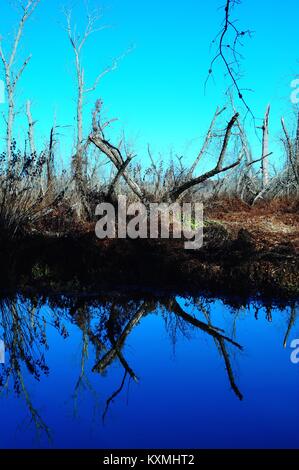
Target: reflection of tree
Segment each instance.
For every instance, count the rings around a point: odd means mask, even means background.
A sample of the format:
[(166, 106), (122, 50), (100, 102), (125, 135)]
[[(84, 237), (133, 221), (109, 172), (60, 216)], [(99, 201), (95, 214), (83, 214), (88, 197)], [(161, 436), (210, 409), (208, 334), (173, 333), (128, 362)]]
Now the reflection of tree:
[(157, 306), (155, 302), (150, 302), (144, 301), (139, 306), (133, 305), (133, 313), (124, 309), (129, 317), (129, 319), (122, 330), (119, 320), (123, 317), (121, 314), (123, 309), (121, 309), (113, 303), (111, 306), (110, 313), (105, 325), (106, 329), (106, 336), (110, 344), (110, 348), (105, 353), (97, 362), (93, 368), (93, 371), (103, 373), (117, 357), (124, 369), (124, 375), (120, 385), (111, 395), (107, 400), (105, 409), (102, 418), (105, 419), (110, 405), (123, 389), (128, 376), (136, 382), (138, 382), (138, 378), (130, 366), (122, 353), (122, 349), (128, 336), (131, 332), (138, 324), (142, 318), (148, 313), (155, 310)]
[(169, 311), (174, 312), (177, 316), (181, 318), (187, 323), (194, 326), (212, 337), (218, 347), (218, 349), (223, 357), (230, 384), (233, 390), (239, 399), (242, 400), (243, 396), (236, 384), (232, 368), (229, 354), (227, 350), (226, 343), (229, 343), (241, 350), (242, 350), (242, 346), (241, 346), (236, 342), (223, 334), (222, 335), (222, 330), (212, 325), (210, 319), (207, 309), (204, 308), (203, 311), (204, 315), (208, 316), (208, 322), (207, 324), (190, 315), (186, 312), (183, 309), (180, 305), (176, 300), (170, 300), (167, 306)]
[(34, 424), (38, 433), (44, 432), (50, 439), (50, 432), (48, 427), (35, 407), (31, 399), (30, 394), (24, 380), (23, 364), (27, 369), (38, 381), (42, 373), (48, 373), (48, 369), (44, 358), (44, 354), (40, 350), (41, 345), (46, 346), (46, 327), (44, 318), (39, 318), (36, 312), (36, 306), (27, 302), (23, 303), (18, 299), (12, 300), (7, 299), (0, 302), (0, 325), (3, 330), (3, 336), (7, 353), (9, 354), (9, 365), (5, 366), (0, 377), (0, 391), (9, 389), (10, 380), (12, 379), (15, 392), (23, 397), (30, 415), (30, 419)]
[[(159, 299), (159, 303), (144, 301), (135, 311), (123, 328), (121, 330), (119, 323), (116, 329), (113, 319), (118, 317), (115, 314), (117, 310), (116, 306), (112, 304), (110, 315), (106, 323), (107, 333), (107, 337), (110, 342), (110, 347), (106, 353), (98, 360), (93, 369), (95, 371), (102, 373), (108, 368), (114, 360), (118, 359), (126, 372), (120, 386), (111, 396), (107, 401), (104, 417), (106, 416), (109, 406), (115, 398), (122, 391), (127, 376), (131, 377), (133, 380), (138, 381), (137, 376), (127, 362), (122, 352), (125, 342), (130, 333), (146, 314), (152, 312), (156, 312), (158, 308), (169, 317), (173, 313), (175, 317), (175, 321), (165, 323), (169, 326), (171, 323), (172, 339), (175, 343), (177, 332), (181, 331), (185, 334), (188, 327), (194, 327), (204, 332), (213, 338), (223, 358), (231, 387), (240, 400), (244, 398), (236, 384), (226, 343), (228, 343), (241, 350), (243, 349), (238, 343), (225, 335), (221, 329), (216, 327), (211, 324), (210, 319), (207, 324), (201, 321), (187, 313), (180, 305), (174, 297), (170, 299)], [(115, 330), (118, 330), (118, 337), (115, 336)]]
[(115, 324), (112, 320), (115, 316), (116, 308), (114, 304), (111, 308), (111, 313), (106, 325), (107, 331), (107, 336), (110, 342), (111, 347), (95, 365), (92, 371), (103, 372), (117, 357), (125, 370), (133, 380), (137, 382), (138, 379), (134, 372), (127, 362), (122, 352), (122, 349), (128, 336), (144, 315), (155, 309), (155, 303), (151, 302), (143, 302), (139, 308), (134, 313), (117, 338), (115, 336)]
[[(290, 314), (287, 323), (287, 327), (286, 332), (284, 336), (283, 343), (284, 348), (286, 348), (291, 331), (294, 326), (296, 322), (298, 311), (298, 307), (294, 301), (290, 305)], [(272, 306), (268, 304), (265, 308), (265, 317), (268, 322), (272, 322)], [(257, 320), (258, 320), (260, 311), (264, 308), (262, 305), (258, 304), (254, 306), (254, 315), (256, 319)]]
[[(31, 421), (35, 424), (37, 431), (50, 435), (49, 429), (34, 405), (25, 382), (26, 370), (38, 381), (42, 374), (49, 373), (45, 360), (45, 351), (48, 347), (47, 340), (47, 328), (50, 324), (64, 337), (69, 336), (64, 323), (71, 323), (82, 331), (80, 369), (74, 392), (75, 407), (78, 406), (78, 398), (81, 391), (86, 390), (96, 396), (97, 392), (90, 382), (90, 369), (87, 372), (89, 348), (92, 347), (96, 357), (92, 372), (104, 374), (116, 360), (123, 367), (123, 375), (119, 384), (106, 401), (103, 418), (107, 415), (110, 406), (123, 390), (127, 380), (138, 381), (137, 374), (127, 360), (124, 348), (128, 337), (146, 315), (159, 313), (165, 321), (165, 327), (175, 345), (180, 334), (189, 338), (193, 330), (198, 330), (212, 339), (223, 361), (231, 388), (239, 399), (244, 398), (236, 383), (232, 363), (232, 350), (242, 350), (242, 346), (236, 340), (236, 324), (239, 317), (239, 308), (233, 309), (233, 336), (227, 335), (224, 330), (214, 325), (211, 318), (213, 304), (200, 298), (189, 300), (189, 304), (179, 301), (174, 297), (165, 297), (152, 300), (135, 300), (103, 298), (93, 300), (83, 296), (75, 299), (60, 298), (47, 304), (45, 308), (41, 309), (45, 302), (34, 299), (27, 300), (19, 297), (12, 300), (7, 299), (0, 301), (0, 326), (8, 355), (8, 361), (1, 370), (0, 383), (0, 390), (9, 390), (9, 385), (12, 381), (15, 392), (24, 398)], [(285, 345), (296, 319), (296, 308), (292, 306), (284, 341)], [(268, 320), (272, 319), (271, 307), (267, 306), (265, 315)], [(255, 307), (255, 317), (258, 318), (259, 307)], [(199, 314), (203, 316), (203, 321), (198, 318)]]
[(90, 382), (86, 371), (86, 367), (88, 360), (90, 343), (100, 351), (104, 346), (100, 340), (93, 334), (91, 327), (91, 322), (92, 316), (87, 304), (79, 301), (78, 303), (73, 306), (70, 312), (73, 316), (72, 318), (76, 325), (81, 329), (82, 333), (81, 358), (80, 365), (80, 371), (79, 376), (75, 385), (74, 394), (74, 407), (75, 415), (78, 415), (78, 400), (80, 392), (87, 389), (96, 398), (97, 394)]

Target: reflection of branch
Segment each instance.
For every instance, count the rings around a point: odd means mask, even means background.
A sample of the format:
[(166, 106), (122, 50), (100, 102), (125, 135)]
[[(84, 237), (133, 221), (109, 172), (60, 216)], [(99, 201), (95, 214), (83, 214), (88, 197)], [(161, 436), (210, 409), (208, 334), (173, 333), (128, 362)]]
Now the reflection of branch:
[(124, 386), (127, 375), (127, 371), (125, 371), (124, 376), (121, 383), (120, 387), (108, 398), (104, 412), (102, 416), (103, 421), (105, 421), (105, 418), (107, 414), (110, 404), (121, 392)]
[(116, 355), (117, 353), (118, 358), (125, 370), (136, 383), (138, 382), (138, 378), (135, 374), (132, 368), (131, 368), (121, 352), (118, 348), (119, 347), (115, 346), (116, 350)]
[(292, 305), (291, 309), (291, 313), (290, 316), (287, 330), (285, 335), (283, 344), (285, 348), (287, 346), (287, 342), (292, 328), (294, 325), (296, 318), (297, 314), (295, 305)]
[(76, 392), (80, 387), (84, 380), (85, 376), (85, 361), (88, 356), (88, 338), (87, 333), (85, 328), (83, 332), (82, 344), (81, 363), (81, 368), (79, 377), (76, 384), (75, 388)]
[(124, 386), (127, 375), (128, 375), (136, 382), (138, 382), (138, 378), (124, 357), (121, 351), (127, 337), (134, 328), (145, 314), (146, 313), (154, 308), (154, 304), (150, 302), (144, 302), (142, 306), (138, 309), (134, 316), (128, 323), (119, 337), (116, 341), (112, 331), (108, 332), (108, 336), (111, 343), (112, 347), (97, 363), (93, 368), (93, 371), (103, 372), (113, 361), (117, 357), (124, 368), (125, 372), (122, 382), (119, 388), (108, 398), (104, 412), (102, 417), (104, 421), (108, 411), (110, 404), (121, 392)]
[(234, 378), (234, 376), (231, 365), (229, 355), (226, 349), (224, 340), (222, 339), (218, 339), (221, 350), (225, 363), (226, 368), (230, 383), (233, 390), (239, 399), (242, 400), (243, 396), (236, 384)]
[[(201, 311), (205, 317), (207, 321), (208, 325), (212, 327), (212, 324), (210, 310), (206, 310), (208, 309), (202, 304), (202, 302), (198, 300), (196, 303)], [(221, 353), (221, 350), (219, 342), (216, 338), (214, 338), (214, 342), (219, 352)], [(222, 329), (221, 331), (223, 331)]]
[(180, 316), (186, 321), (219, 340), (225, 340), (232, 344), (241, 350), (244, 348), (238, 343), (234, 341), (228, 337), (219, 333), (219, 329), (213, 326), (207, 324), (193, 317), (185, 312), (177, 302), (176, 300), (170, 302), (169, 307), (175, 314)]
[(74, 395), (74, 413), (76, 416), (77, 412), (77, 404), (80, 391), (81, 390), (85, 387), (90, 388), (88, 389), (92, 390), (92, 388), (86, 376), (85, 371), (85, 364), (86, 360), (88, 357), (88, 333), (86, 327), (84, 327), (83, 332), (82, 342), (81, 363), (81, 367), (79, 376), (75, 386)]
[(180, 316), (186, 321), (191, 324), (204, 331), (213, 337), (219, 350), (223, 357), (225, 363), (226, 369), (231, 386), (233, 390), (239, 399), (242, 400), (243, 396), (235, 382), (233, 373), (228, 352), (226, 351), (225, 341), (229, 342), (241, 350), (244, 349), (239, 344), (227, 337), (218, 332), (220, 331), (214, 327), (210, 324), (210, 320), (207, 325), (186, 313), (181, 307), (176, 300), (170, 302), (170, 307), (175, 314)]
[(16, 371), (22, 390), (28, 409), (30, 413), (32, 422), (34, 422), (34, 424), (37, 430), (38, 434), (40, 434), (40, 432), (45, 432), (45, 433), (50, 442), (51, 440), (51, 436), (50, 429), (43, 420), (41, 416), (37, 410), (33, 405), (26, 387), (24, 381), (23, 377), (20, 370), (16, 368), (19, 366), (17, 364), (15, 367), (13, 366)]
[(77, 381), (75, 386), (73, 398), (74, 398), (74, 415), (76, 416), (78, 413), (78, 401), (79, 393), (85, 389), (88, 389), (90, 393), (92, 393), (96, 402), (97, 398), (97, 393), (87, 377), (85, 372), (86, 362), (88, 360), (89, 342), (93, 345), (96, 351), (102, 350), (104, 346), (100, 340), (93, 333), (90, 326), (90, 317), (88, 309), (86, 304), (79, 301), (74, 309), (76, 313), (74, 317), (75, 322), (82, 332), (82, 340), (81, 363), (80, 373)]
[(92, 370), (98, 372), (102, 372), (114, 361), (116, 357), (119, 357), (119, 352), (123, 346), (126, 339), (132, 330), (137, 324), (148, 310), (154, 309), (152, 303), (144, 302), (143, 304), (131, 320), (130, 320), (120, 336), (113, 346), (95, 365)]

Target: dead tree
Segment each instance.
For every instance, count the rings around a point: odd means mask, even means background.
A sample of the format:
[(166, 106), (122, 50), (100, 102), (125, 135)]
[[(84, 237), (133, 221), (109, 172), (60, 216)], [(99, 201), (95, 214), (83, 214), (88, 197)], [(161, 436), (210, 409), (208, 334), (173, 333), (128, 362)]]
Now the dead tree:
[(23, 32), (26, 23), (33, 13), (37, 6), (40, 0), (29, 0), (24, 4), (22, 6), (22, 15), (19, 22), (17, 30), (10, 52), (6, 55), (2, 47), (2, 42), (0, 37), (0, 58), (4, 67), (6, 91), (8, 100), (8, 109), (6, 119), (6, 149), (7, 167), (9, 171), (12, 157), (13, 128), (15, 117), (15, 94), (17, 85), (23, 73), (31, 58), (29, 54), (18, 70), (15, 66), (16, 57)]
[(117, 175), (109, 189), (110, 195), (114, 190), (117, 182), (120, 176), (122, 176), (132, 191), (140, 200), (145, 200), (145, 195), (141, 187), (135, 182), (126, 169), (128, 165), (133, 157), (133, 155), (128, 155), (126, 159), (123, 156), (120, 148), (113, 145), (105, 138), (104, 131), (110, 124), (113, 120), (108, 121), (103, 124), (101, 122), (101, 112), (103, 104), (101, 100), (97, 100), (93, 114), (93, 128), (92, 132), (89, 136), (89, 141), (93, 143), (103, 154), (107, 156), (110, 161), (117, 170)]
[(90, 36), (107, 28), (107, 25), (97, 26), (102, 16), (100, 12), (87, 13), (87, 19), (86, 26), (82, 35), (78, 34), (76, 28), (72, 23), (72, 12), (69, 10), (65, 12), (67, 24), (67, 34), (73, 50), (75, 58), (75, 63), (77, 83), (77, 93), (76, 116), (77, 129), (76, 144), (76, 151), (73, 157), (73, 169), (77, 188), (81, 192), (87, 170), (87, 157), (86, 155), (89, 141), (85, 142), (83, 127), (83, 112), (86, 95), (96, 90), (102, 78), (110, 72), (116, 69), (120, 58), (114, 59), (113, 63), (98, 74), (93, 83), (89, 86), (86, 85), (84, 68), (82, 64), (82, 51), (87, 41)]
[[(30, 156), (29, 161), (34, 162), (37, 158), (37, 156), (35, 144), (34, 127), (36, 122), (34, 121), (33, 120), (31, 110), (31, 104), (30, 100), (27, 100), (26, 105), (26, 112), (28, 124), (28, 137)], [(43, 189), (43, 185), (42, 164), (41, 163), (40, 168), (40, 191), (42, 195), (44, 193)]]
[[(109, 126), (111, 120), (101, 124), (101, 116), (102, 102), (98, 99), (93, 115), (93, 128), (92, 132), (89, 136), (89, 140), (105, 155), (115, 167), (118, 173), (118, 178), (122, 176), (136, 197), (145, 203), (148, 199), (146, 192), (131, 176), (127, 168), (132, 156), (127, 154), (126, 159), (122, 154), (120, 146), (116, 147), (107, 140), (103, 131)], [(198, 161), (198, 156), (188, 173), (184, 182), (168, 189), (163, 196), (164, 200), (173, 202), (179, 199), (186, 191), (207, 180), (236, 167), (240, 162), (243, 155), (243, 149), (236, 161), (224, 167), (224, 161), (234, 125), (235, 125), (239, 116), (237, 112), (229, 121), (225, 130), (222, 146), (217, 162), (214, 168), (195, 178), (189, 177), (192, 175), (194, 166)], [(211, 125), (203, 147), (204, 151), (210, 138), (211, 129)], [(217, 111), (216, 116), (220, 114)], [(202, 151), (199, 154), (201, 157)]]
[(46, 172), (47, 188), (52, 187), (54, 178), (54, 156), (55, 136), (55, 131), (56, 125), (54, 124), (55, 125), (51, 128), (49, 142), (48, 152), (46, 164)]
[(262, 157), (261, 161), (262, 181), (262, 188), (265, 189), (269, 184), (269, 164), (268, 157), (270, 153), (269, 150), (269, 121), (270, 105), (268, 105), (265, 114), (262, 127), (262, 131), (263, 135), (262, 140)]
[(27, 100), (26, 107), (26, 111), (28, 123), (28, 136), (30, 152), (32, 158), (34, 158), (36, 155), (35, 141), (34, 134), (34, 128), (35, 122), (33, 122), (31, 110), (31, 104), (30, 100)]
[(294, 143), (288, 131), (283, 117), (281, 121), (284, 137), (282, 140), (284, 144), (286, 150), (287, 158), (287, 165), (291, 170), (294, 176), (297, 185), (299, 185), (299, 112), (297, 118), (297, 125), (295, 141)]
[(240, 163), (242, 158), (243, 152), (239, 155), (238, 159), (231, 164), (224, 167), (224, 161), (226, 154), (229, 142), (232, 132), (232, 130), (237, 121), (239, 115), (237, 112), (230, 120), (226, 128), (224, 137), (221, 149), (216, 165), (213, 169), (208, 171), (197, 177), (189, 179), (183, 183), (179, 186), (172, 189), (168, 195), (168, 198), (172, 201), (176, 201), (182, 196), (184, 192), (192, 188), (197, 185), (202, 183), (211, 178), (219, 174), (227, 171), (236, 167)]
[(262, 129), (262, 156), (258, 159), (252, 161), (249, 166), (253, 165), (254, 163), (261, 162), (261, 172), (262, 174), (261, 189), (259, 184), (259, 189), (252, 202), (252, 205), (256, 205), (254, 204), (261, 199), (264, 199), (267, 194), (272, 189), (275, 178), (270, 182), (269, 169), (269, 156), (271, 156), (273, 152), (269, 152), (269, 123), (270, 105), (268, 105), (265, 113), (262, 126), (258, 128)]

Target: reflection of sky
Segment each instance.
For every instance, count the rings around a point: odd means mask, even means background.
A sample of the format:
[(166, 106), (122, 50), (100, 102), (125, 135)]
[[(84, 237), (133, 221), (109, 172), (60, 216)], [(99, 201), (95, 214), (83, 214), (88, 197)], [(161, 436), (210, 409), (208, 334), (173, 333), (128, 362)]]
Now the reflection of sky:
[[(120, 386), (124, 371), (116, 360), (102, 377), (90, 372), (96, 360), (91, 346), (86, 369), (90, 388), (82, 389), (77, 400), (77, 416), (74, 415), (74, 388), (80, 372), (80, 361), (82, 332), (75, 325), (65, 324), (70, 335), (64, 340), (52, 327), (48, 327), (48, 337), (49, 349), (46, 353), (46, 361), (50, 369), (50, 375), (37, 382), (24, 370), (24, 375), (32, 400), (53, 434), (53, 447), (63, 447), (132, 448), (136, 447), (151, 448), (266, 447), (298, 447), (299, 441), (298, 430), (299, 408), (298, 398), (299, 378), (299, 368), (290, 361), (291, 347), (283, 348), (283, 341), (290, 312), (274, 310), (272, 323), (265, 320), (265, 310), (259, 311), (259, 320), (254, 319), (253, 308), (234, 312), (217, 300), (212, 306), (212, 324), (225, 329), (225, 333), (230, 337), (234, 329), (234, 317), (236, 340), (245, 347), (243, 353), (232, 346), (228, 346), (236, 381), (244, 396), (244, 401), (239, 401), (230, 388), (223, 361), (212, 338), (200, 331), (186, 329), (186, 338), (179, 333), (174, 347), (170, 334), (166, 330), (162, 314), (149, 314), (137, 325), (128, 338), (123, 352), (126, 359), (139, 378), (139, 384), (127, 383), (122, 392), (111, 405), (104, 425), (101, 418), (107, 398)], [(39, 442), (34, 439), (35, 434), (33, 425), (28, 424), (27, 413), (23, 400), (15, 398), (14, 394), (4, 395), (0, 398), (0, 420), (5, 430), (1, 435), (0, 447), (29, 447), (49, 444), (42, 438)], [(196, 310), (180, 298), (179, 303), (191, 314), (196, 314)], [(296, 324), (291, 333), (289, 342), (293, 339), (296, 332)], [(198, 318), (205, 322), (203, 315), (197, 312)]]

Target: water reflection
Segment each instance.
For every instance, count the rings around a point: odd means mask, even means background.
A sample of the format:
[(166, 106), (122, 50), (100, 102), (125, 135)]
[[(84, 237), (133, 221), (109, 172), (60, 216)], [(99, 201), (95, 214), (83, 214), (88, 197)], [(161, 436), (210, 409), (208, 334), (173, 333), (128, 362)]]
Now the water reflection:
[[(46, 381), (51, 371), (47, 359), (49, 348), (56, 348), (55, 341), (48, 339), (49, 332), (54, 330), (64, 339), (72, 342), (73, 327), (81, 333), (79, 373), (69, 394), (73, 397), (75, 414), (80, 406), (80, 394), (87, 391), (96, 402), (99, 393), (92, 382), (91, 376), (99, 374), (105, 377), (115, 363), (123, 369), (116, 387), (111, 384), (110, 389), (97, 412), (104, 422), (109, 415), (110, 409), (117, 401), (130, 382), (138, 384), (140, 371), (135, 370), (126, 353), (126, 346), (135, 329), (149, 316), (158, 316), (163, 319), (165, 331), (170, 339), (174, 350), (179, 339), (183, 337), (190, 340), (197, 332), (203, 340), (208, 338), (218, 354), (219, 368), (219, 374), (224, 369), (229, 387), (237, 400), (243, 400), (243, 393), (236, 377), (235, 368), (236, 359), (246, 353), (246, 344), (242, 344), (238, 338), (238, 322), (242, 322), (248, 313), (257, 320), (266, 320), (270, 325), (273, 315), (273, 306), (254, 303), (232, 307), (221, 305), (221, 309), (215, 307), (215, 302), (202, 297), (186, 299), (178, 297), (168, 297), (146, 300), (132, 300), (117, 298), (92, 299), (87, 297), (73, 298), (66, 298), (62, 296), (54, 301), (35, 297), (29, 298), (18, 297), (2, 299), (0, 303), (0, 335), (5, 345), (5, 364), (0, 366), (0, 393), (14, 396), (16, 400), (21, 400), (27, 410), (27, 417), (39, 435), (45, 435), (50, 442), (52, 435), (52, 431), (39, 407), (40, 397), (32, 396), (28, 384), (33, 377), (36, 382)], [(298, 310), (295, 303), (278, 313), (283, 317), (284, 333), (280, 346), (287, 346), (295, 325)], [(193, 353), (194, 345), (190, 349), (190, 362), (194, 361)], [(155, 331), (150, 331), (151, 341), (155, 341)], [(63, 356), (63, 346), (57, 353)], [(201, 381), (207, 381), (210, 377), (201, 377)], [(90, 350), (92, 350), (92, 364), (90, 364)], [(201, 348), (200, 342), (195, 348)], [(5, 406), (2, 400), (0, 407)], [(145, 371), (148, 365), (144, 363)]]

